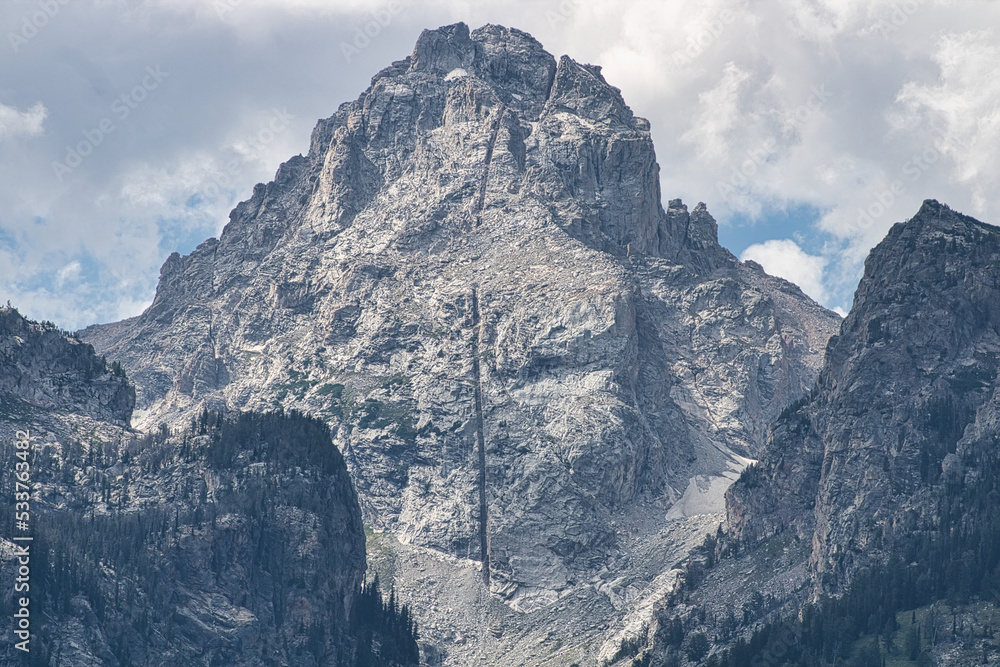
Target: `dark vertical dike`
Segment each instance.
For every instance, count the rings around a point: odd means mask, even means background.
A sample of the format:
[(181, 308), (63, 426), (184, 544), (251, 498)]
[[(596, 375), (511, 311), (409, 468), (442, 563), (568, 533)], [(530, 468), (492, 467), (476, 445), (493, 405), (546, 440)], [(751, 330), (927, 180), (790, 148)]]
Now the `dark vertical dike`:
[(485, 206), (485, 199), (490, 171), (495, 146), (506, 110), (506, 104), (501, 104), (499, 108), (498, 115), (493, 128), (487, 148), (484, 163), (484, 173), (481, 181), (477, 200), (476, 211), (476, 225), (479, 226), (482, 221), (482, 213)]
[(488, 525), (489, 519), (486, 489), (487, 479), (482, 390), (482, 379), (480, 357), (480, 348), (482, 336), (482, 329), (477, 289), (474, 287), (472, 293), (472, 308), (474, 336), (472, 341), (473, 351), (473, 371), (475, 376), (474, 395), (478, 462), (478, 487), (480, 518), (479, 532), (484, 581), (488, 584), (490, 579), (490, 543)]
[[(489, 532), (489, 519), (486, 486), (487, 482), (487, 474), (482, 393), (482, 377), (480, 357), (482, 330), (479, 302), (477, 289), (473, 286), (472, 295), (472, 306), (473, 328), (472, 348), (473, 368), (475, 379), (474, 393), (478, 464), (478, 489), (480, 522), (479, 527), (480, 551), (483, 567), (483, 576), (486, 583), (490, 582), (490, 568), (491, 552)], [(476, 222), (477, 228), (481, 223), (494, 149), (506, 110), (506, 105), (501, 104), (488, 144), (484, 162), (484, 170), (479, 190), (476, 209)]]

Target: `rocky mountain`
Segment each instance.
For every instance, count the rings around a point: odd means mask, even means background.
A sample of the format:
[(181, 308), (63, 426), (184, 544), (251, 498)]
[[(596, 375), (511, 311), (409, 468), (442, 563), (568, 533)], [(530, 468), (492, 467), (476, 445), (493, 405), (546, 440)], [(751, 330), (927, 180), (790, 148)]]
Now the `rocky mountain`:
[(826, 362), (813, 396), (779, 419), (755, 473), (730, 488), (727, 506), (729, 523), (736, 539), (753, 542), (789, 527), (814, 541), (810, 564), (820, 592), (839, 592), (855, 570), (885, 557), (893, 549), (897, 536), (934, 523), (937, 504), (934, 497), (948, 480), (959, 481), (967, 474), (965, 459), (977, 458), (964, 449), (981, 437), (995, 405), (1000, 337), (1000, 230), (953, 211), (935, 201), (926, 201), (915, 217), (892, 228), (884, 241), (871, 252), (851, 310), (839, 335), (830, 340)]
[(129, 426), (135, 401), (135, 388), (125, 379), (120, 365), (115, 363), (109, 368), (106, 359), (95, 357), (93, 348), (51, 326), (40, 325), (26, 320), (14, 308), (0, 308), (0, 396), (3, 406), (0, 416), (8, 416), (26, 411), (64, 411), (99, 421), (125, 427)]
[[(758, 464), (747, 469), (727, 493), (727, 532), (716, 552), (727, 555), (699, 585), (661, 610), (654, 664), (682, 654), (679, 638), (671, 651), (671, 627), (732, 640), (740, 635), (724, 620), (733, 613), (745, 628), (801, 617), (803, 606), (810, 602), (823, 612), (787, 633), (783, 653), (793, 664), (830, 664), (837, 650), (852, 664), (866, 664), (892, 654), (898, 612), (914, 623), (940, 613), (926, 606), (947, 600), (951, 613), (947, 623), (926, 621), (909, 659), (925, 654), (926, 664), (991, 664), (1000, 657), (991, 643), (989, 604), (964, 617), (961, 604), (996, 598), (1000, 535), (997, 512), (1000, 381), (1000, 231), (929, 199), (912, 219), (894, 226), (867, 259), (852, 310), (828, 345), (824, 366), (813, 392), (785, 410), (773, 425)], [(822, 637), (824, 622), (841, 629)], [(838, 638), (839, 647), (831, 648), (830, 636)]]
[[(9, 627), (0, 650), (4, 664), (53, 664), (74, 666), (233, 664), (248, 665), (415, 665), (417, 656), (408, 612), (386, 609), (376, 587), (361, 588), (366, 566), (360, 508), (342, 457), (323, 423), (295, 414), (224, 416), (206, 412), (184, 429), (139, 435), (128, 428), (135, 392), (116, 361), (109, 367), (91, 348), (51, 327), (27, 321), (11, 308), (0, 309), (1, 386), (0, 454), (6, 463), (0, 482), (1, 496), (14, 499), (16, 481), (32, 489), (28, 523), (0, 540), (0, 581), (11, 592), (28, 546), (31, 633), (28, 656), (14, 648)], [(15, 526), (13, 502), (0, 505), (3, 526)], [(12, 620), (16, 596), (4, 595), (1, 614)], [(17, 446), (22, 439), (32, 444), (27, 450)]]
[[(722, 511), (722, 491), (763, 445), (767, 424), (814, 384), (825, 345), (840, 319), (753, 263), (741, 263), (718, 244), (716, 223), (703, 205), (661, 204), (658, 168), (646, 120), (636, 117), (598, 67), (552, 57), (527, 33), (490, 24), (474, 31), (458, 24), (422, 33), (412, 54), (375, 75), (367, 91), (315, 126), (307, 155), (292, 158), (233, 211), (223, 233), (184, 257), (174, 254), (164, 264), (154, 302), (140, 317), (80, 332), (102, 353), (121, 360), (138, 387), (136, 425), (183, 424), (204, 409), (297, 409), (327, 421), (354, 477), (365, 521), (384, 544), (401, 595), (414, 601), (428, 645), (448, 646), (444, 660), (458, 665), (491, 649), (465, 645), (455, 637), (476, 635), (494, 596), (508, 604), (496, 613), (547, 613), (579, 598), (598, 602), (567, 661), (598, 654), (605, 633), (641, 598), (660, 594), (649, 582), (669, 570), (674, 551), (716, 524), (701, 517), (664, 543), (648, 535), (678, 529), (687, 517)], [(526, 645), (525, 665), (554, 649), (569, 626), (543, 631), (532, 621), (496, 640), (499, 646)], [(440, 612), (419, 596), (431, 589), (426, 568), (439, 570), (456, 602)], [(477, 577), (489, 581), (482, 592), (469, 583)]]

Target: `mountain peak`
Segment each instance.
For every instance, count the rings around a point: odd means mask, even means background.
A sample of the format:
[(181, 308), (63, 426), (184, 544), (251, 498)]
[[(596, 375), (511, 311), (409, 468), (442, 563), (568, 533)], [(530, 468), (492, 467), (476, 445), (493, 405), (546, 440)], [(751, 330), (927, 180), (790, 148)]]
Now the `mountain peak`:
[(491, 24), (476, 30), (457, 24), (423, 32), (412, 55), (377, 74), (369, 89), (317, 125), (309, 152), (284, 163), (274, 179), (236, 207), (220, 239), (166, 264), (154, 304), (135, 321), (85, 332), (102, 349), (124, 353), (140, 390), (139, 424), (180, 423), (201, 409), (300, 409), (329, 421), (356, 477), (367, 523), (413, 545), (481, 562), (492, 591), (523, 610), (559, 599), (595, 563), (607, 563), (619, 513), (654, 511), (640, 497), (667, 506), (686, 492), (694, 475), (728, 475), (738, 453), (755, 454), (763, 435), (743, 414), (765, 422), (812, 384), (823, 348), (838, 319), (802, 295), (789, 294), (774, 280), (748, 276), (717, 241), (717, 225), (704, 206), (662, 205), (659, 172), (648, 122), (637, 118), (597, 66), (551, 56), (527, 33)]
[(419, 37), (412, 54), (404, 60), (395, 62), (372, 78), (372, 87), (364, 96), (372, 94), (379, 80), (403, 76), (430, 77), (436, 81), (458, 86), (463, 80), (474, 79), (487, 85), (503, 104), (523, 111), (536, 119), (549, 96), (556, 70), (556, 60), (534, 37), (522, 31), (495, 24), (487, 24), (471, 32), (466, 24), (462, 22), (434, 29), (424, 30)]
[(953, 211), (946, 204), (942, 204), (934, 199), (925, 199), (922, 203), (921, 207), (914, 218), (934, 218), (939, 216), (944, 212), (949, 212)]
[[(1000, 229), (961, 214), (934, 200), (927, 200), (911, 220), (894, 225), (884, 240), (870, 252), (850, 313), (828, 347), (824, 368), (810, 400), (783, 415), (773, 426), (758, 469), (729, 489), (728, 516), (735, 535), (751, 542), (793, 526), (814, 543), (811, 562), (817, 588), (829, 591), (841, 590), (858, 569), (882, 561), (898, 546), (892, 532), (908, 524), (906, 514), (930, 516), (948, 455), (962, 454), (964, 441), (972, 439), (975, 429), (966, 429), (991, 408), (992, 385), (1000, 370), (1000, 315), (996, 308), (996, 287), (1000, 282)], [(845, 545), (868, 545), (868, 549), (845, 549)]]
[(895, 224), (880, 243), (871, 252), (865, 262), (865, 274), (858, 287), (854, 303), (873, 289), (878, 290), (880, 281), (898, 281), (907, 275), (907, 280), (925, 283), (929, 290), (936, 291), (943, 288), (944, 284), (941, 279), (959, 271), (959, 267), (979, 271), (983, 269), (981, 262), (984, 253), (991, 252), (996, 243), (998, 228), (958, 212), (936, 200), (929, 199), (924, 201), (917, 213), (906, 221)]
[(934, 199), (927, 199), (922, 202), (921, 207), (915, 215), (904, 223), (899, 223), (902, 225), (928, 227), (936, 227), (962, 225), (987, 229), (995, 227), (961, 213), (953, 209), (949, 206)]
[[(624, 258), (628, 252), (670, 259), (699, 271), (712, 270), (735, 260), (718, 246), (715, 222), (703, 207), (678, 212), (675, 226), (661, 204), (659, 173), (647, 120), (635, 116), (617, 88), (607, 82), (599, 66), (579, 63), (566, 55), (556, 60), (535, 38), (517, 29), (489, 24), (470, 32), (463, 22), (422, 32), (411, 56), (381, 71), (357, 101), (343, 105), (334, 116), (317, 124), (308, 158), (278, 169), (283, 178), (255, 191), (253, 199), (237, 207), (233, 223), (225, 230), (246, 237), (245, 213), (273, 208), (269, 203), (308, 178), (312, 179), (279, 205), (287, 211), (306, 200), (322, 222), (312, 228), (335, 231), (356, 225), (356, 215), (404, 175), (403, 165), (416, 157), (437, 163), (431, 169), (453, 194), (436, 187), (433, 199), (443, 195), (437, 219), (455, 219), (443, 211), (460, 206), (488, 229), (511, 219), (499, 214), (505, 203), (526, 197), (539, 202), (556, 199), (561, 206), (541, 205), (552, 214), (543, 217), (591, 247)], [(408, 225), (386, 225), (384, 220), (374, 220), (385, 234), (410, 233), (416, 218), (407, 211)], [(326, 178), (315, 173), (319, 168), (331, 171)]]
[(466, 23), (461, 22), (435, 29), (425, 29), (419, 37), (411, 57), (410, 71), (424, 71), (442, 75), (458, 68), (471, 68), (476, 56), (476, 45), (470, 38), (470, 32)]

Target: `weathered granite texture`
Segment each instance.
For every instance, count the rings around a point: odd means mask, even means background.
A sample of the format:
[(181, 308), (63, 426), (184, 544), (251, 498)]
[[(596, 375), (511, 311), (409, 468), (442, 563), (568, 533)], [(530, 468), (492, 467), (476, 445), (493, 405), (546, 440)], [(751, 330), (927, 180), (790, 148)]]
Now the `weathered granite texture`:
[(827, 341), (840, 321), (793, 286), (735, 258), (718, 244), (716, 222), (701, 203), (691, 211), (678, 200), (661, 204), (659, 173), (647, 121), (635, 116), (598, 67), (554, 57), (522, 31), (489, 24), (474, 31), (458, 24), (423, 32), (412, 55), (375, 74), (370, 89), (315, 126), (308, 155), (293, 157), (233, 211), (220, 239), (209, 239), (189, 255), (166, 260), (153, 304), (138, 318), (84, 329), (82, 338), (122, 362), (138, 387), (137, 426), (183, 423), (203, 409), (297, 408), (329, 422), (354, 478), (366, 523), (403, 544), (483, 564), (493, 594), (524, 611), (543, 607), (581, 588), (583, 581), (633, 548), (621, 532), (634, 512), (683, 515), (722, 509), (721, 490), (762, 447), (767, 424), (814, 383)]

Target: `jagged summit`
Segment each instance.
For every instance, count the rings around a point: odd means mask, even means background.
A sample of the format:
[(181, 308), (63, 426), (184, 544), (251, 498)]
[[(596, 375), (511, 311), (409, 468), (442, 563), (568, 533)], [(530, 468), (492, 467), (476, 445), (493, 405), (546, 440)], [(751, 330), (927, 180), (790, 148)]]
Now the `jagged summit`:
[(954, 211), (946, 204), (942, 204), (938, 201), (934, 199), (925, 199), (922, 203), (921, 207), (911, 220), (922, 219), (937, 219), (946, 216), (950, 213), (958, 214)]
[(930, 199), (911, 220), (895, 225), (868, 257), (851, 312), (829, 344), (824, 368), (811, 398), (777, 420), (760, 460), (760, 470), (731, 487), (728, 500), (729, 522), (737, 539), (753, 543), (791, 527), (813, 545), (810, 561), (817, 590), (839, 592), (858, 569), (883, 561), (915, 530), (928, 530), (937, 525), (938, 504), (951, 474), (964, 465), (970, 480), (982, 473), (973, 471), (989, 458), (982, 441), (995, 418), (995, 395), (1000, 364), (1000, 312), (996, 308), (1000, 278), (1000, 229), (958, 213)]
[[(586, 113), (591, 120), (604, 123), (614, 123), (648, 129), (648, 122), (634, 116), (617, 89), (606, 82), (599, 66), (580, 64), (566, 55), (557, 60), (532, 36), (520, 30), (489, 24), (471, 32), (463, 22), (422, 32), (411, 56), (382, 71), (373, 78), (373, 87), (380, 79), (415, 73), (428, 74), (448, 81), (471, 76), (490, 85), (504, 105), (536, 119), (546, 107)], [(582, 100), (587, 100), (586, 109), (579, 104)]]
[[(570, 220), (556, 221), (597, 249), (623, 255), (628, 245), (637, 252), (682, 262), (691, 259), (685, 252), (685, 238), (696, 239), (724, 260), (730, 255), (718, 247), (715, 222), (706, 214), (691, 218), (692, 230), (672, 224), (662, 206), (659, 191), (659, 175), (649, 133), (649, 121), (635, 116), (622, 98), (620, 90), (606, 82), (599, 66), (581, 64), (564, 55), (558, 61), (526, 32), (489, 24), (470, 33), (464, 22), (422, 32), (412, 55), (373, 76), (371, 87), (354, 102), (342, 106), (337, 115), (316, 125), (310, 148), (311, 159), (333, 150), (350, 162), (358, 158), (355, 141), (368, 146), (382, 138), (386, 96), (413, 100), (416, 106), (406, 119), (417, 133), (454, 131), (468, 122), (480, 123), (490, 140), (485, 152), (489, 159), (498, 140), (509, 150), (518, 181), (533, 176), (532, 164), (523, 162), (521, 155), (531, 144), (552, 143), (557, 152), (545, 171), (555, 167), (565, 193), (586, 204)], [(587, 142), (596, 134), (610, 134), (614, 141), (603, 140), (581, 155), (573, 146), (581, 140)], [(280, 167), (275, 183), (295, 172), (301, 163), (299, 157)], [(624, 150), (630, 150), (630, 173), (623, 173), (619, 161)], [(393, 162), (378, 164), (382, 177), (395, 175)], [(395, 149), (411, 149), (399, 136), (392, 142)], [(258, 186), (251, 206), (266, 192), (266, 186)], [(352, 164), (357, 169), (367, 169), (365, 159)], [(609, 208), (619, 202), (628, 202), (628, 208)], [(636, 189), (651, 196), (636, 200)], [(629, 189), (613, 192), (616, 183)], [(344, 214), (351, 215), (354, 207), (345, 207)], [(342, 128), (336, 137), (333, 127)]]
[(933, 199), (925, 199), (916, 214), (904, 222), (896, 224), (904, 226), (933, 226), (937, 227), (963, 225), (971, 227), (981, 227), (990, 229), (996, 226), (978, 220), (970, 216), (961, 213)]
[(449, 80), (470, 76), (474, 76), (494, 86), (502, 102), (512, 107), (537, 115), (549, 97), (557, 69), (555, 58), (544, 49), (540, 43), (527, 33), (497, 25), (486, 25), (471, 33), (464, 22), (432, 30), (425, 30), (419, 38), (411, 56), (397, 65), (384, 70), (373, 79), (373, 83), (386, 76), (397, 76), (401, 73), (423, 73)]
[(925, 199), (922, 203), (920, 208), (915, 215), (910, 218), (907, 222), (929, 222), (961, 219), (974, 222), (978, 224), (986, 224), (967, 216), (966, 216), (950, 208), (947, 204), (943, 204), (934, 199)]

